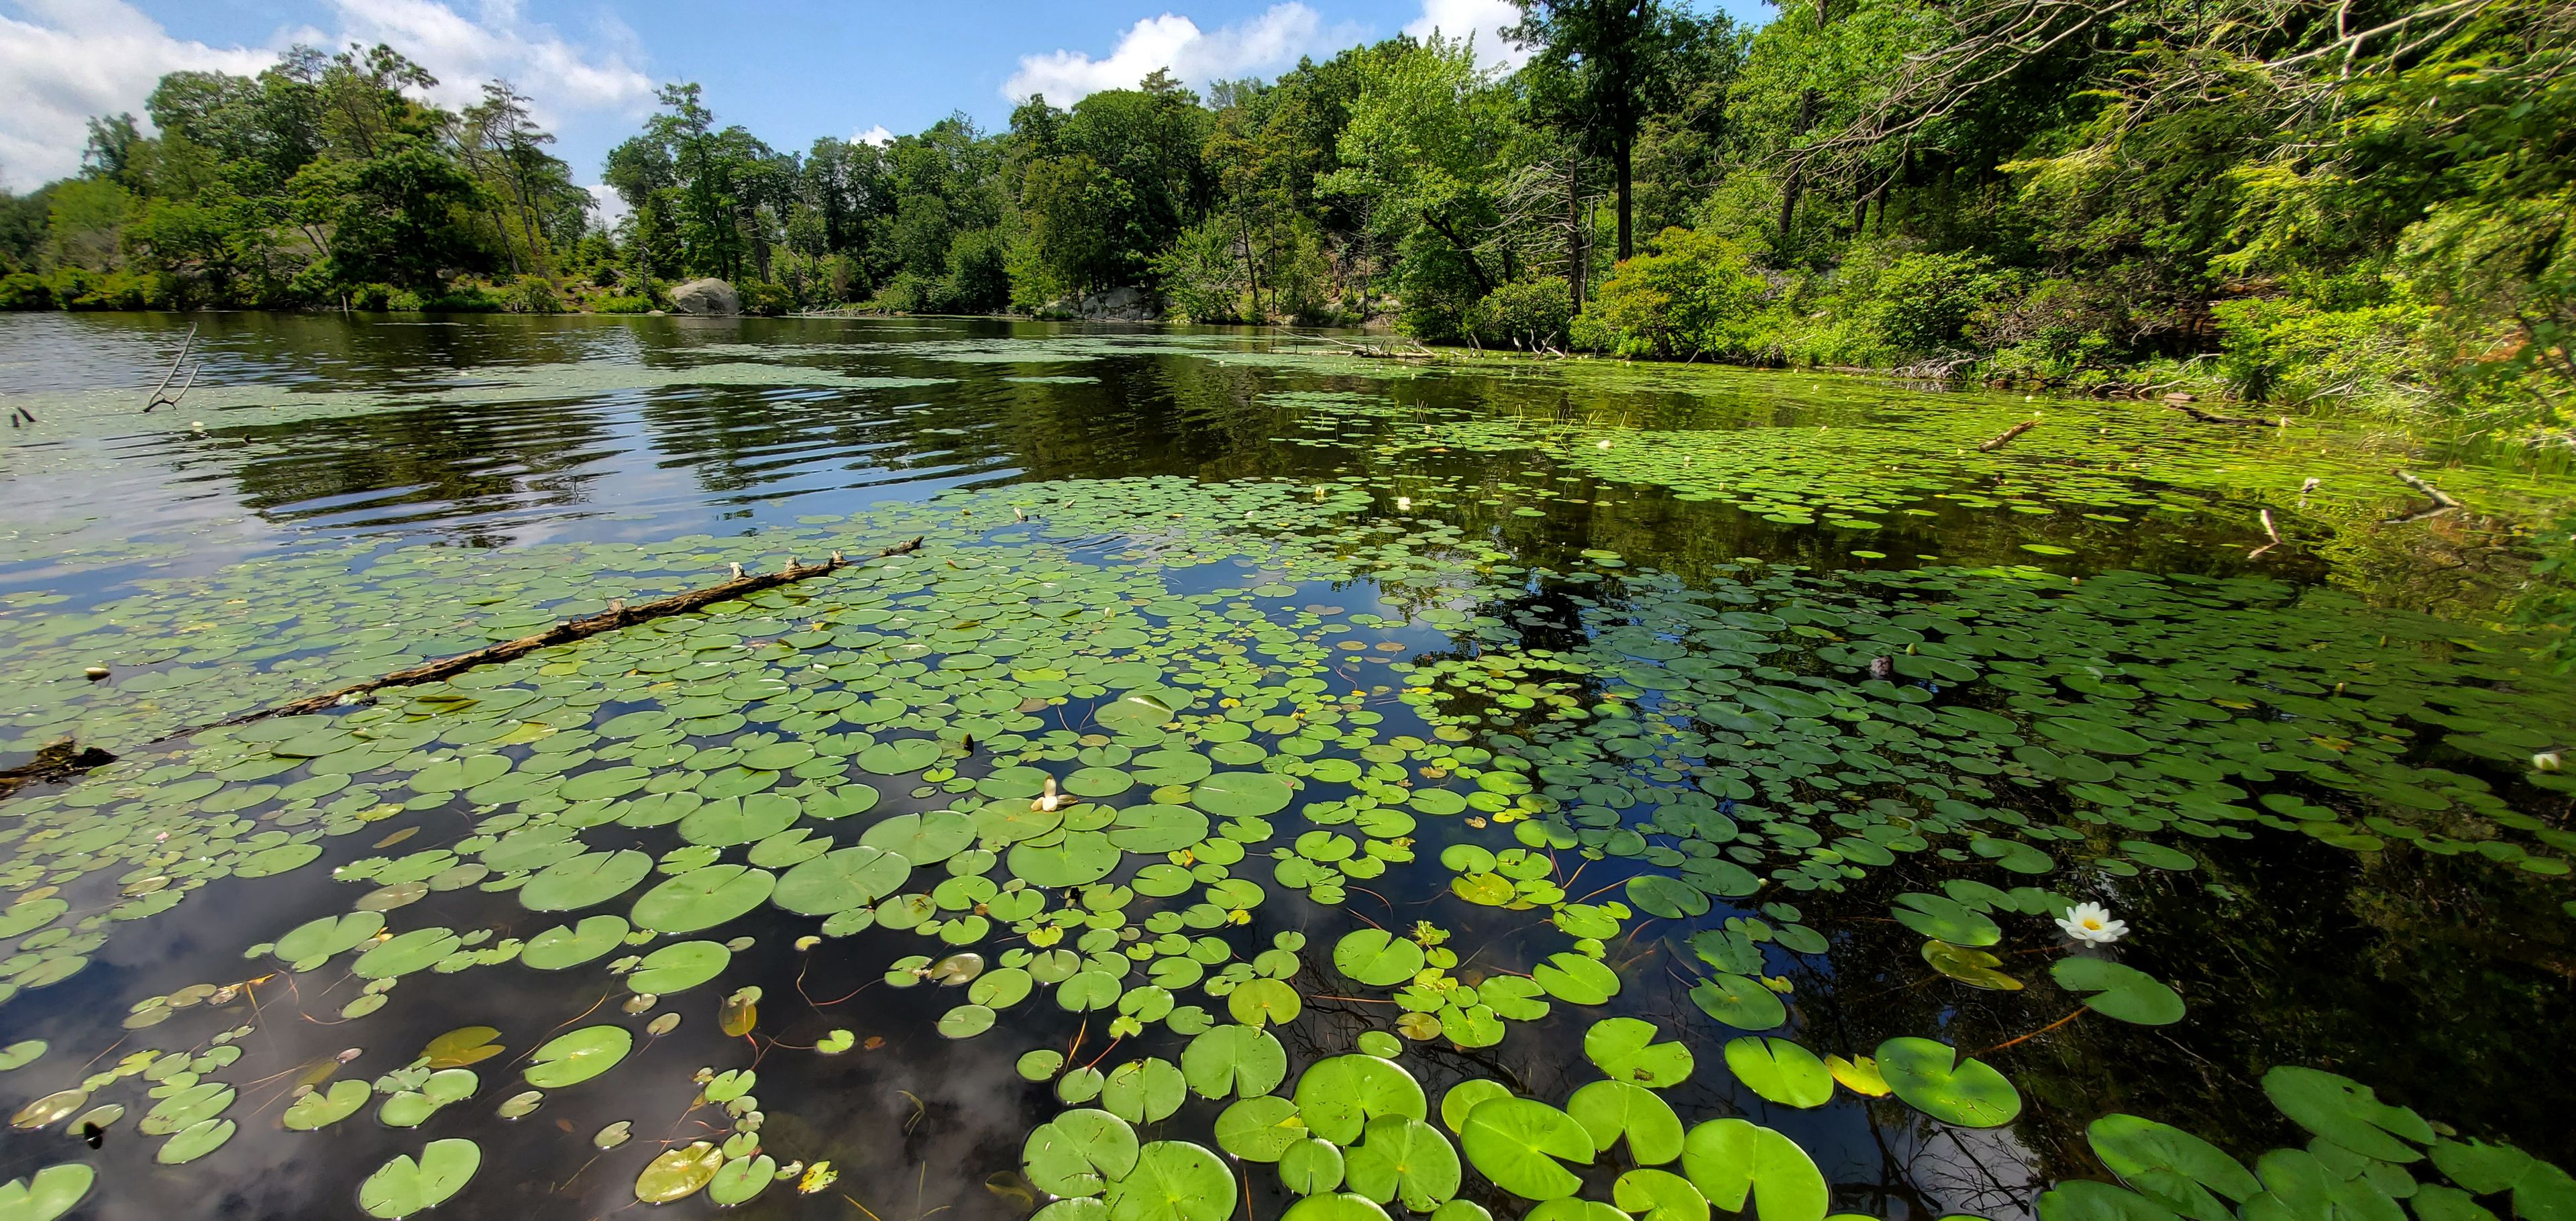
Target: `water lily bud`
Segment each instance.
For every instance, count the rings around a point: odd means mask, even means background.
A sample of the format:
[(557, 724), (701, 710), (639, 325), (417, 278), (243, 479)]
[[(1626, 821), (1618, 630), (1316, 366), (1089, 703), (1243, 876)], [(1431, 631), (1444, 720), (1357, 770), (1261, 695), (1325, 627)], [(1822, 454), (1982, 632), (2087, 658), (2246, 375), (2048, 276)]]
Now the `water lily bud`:
[(111, 671), (108, 667), (100, 666), (91, 666), (84, 669), (84, 676), (91, 681), (97, 681), (105, 679), (110, 676)]
[(2562, 761), (2560, 752), (2553, 750), (2533, 754), (2531, 762), (2535, 770), (2546, 772), (2556, 772), (2561, 770)]

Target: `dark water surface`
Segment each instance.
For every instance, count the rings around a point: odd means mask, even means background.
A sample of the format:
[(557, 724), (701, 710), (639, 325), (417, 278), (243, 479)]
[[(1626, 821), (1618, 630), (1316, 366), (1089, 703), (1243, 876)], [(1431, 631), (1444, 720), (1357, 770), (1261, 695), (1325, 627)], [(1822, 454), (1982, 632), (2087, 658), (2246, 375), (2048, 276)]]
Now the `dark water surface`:
[[(476, 1141), (481, 1169), (435, 1216), (576, 1218), (635, 1208), (636, 1174), (664, 1146), (723, 1137), (730, 1119), (692, 1103), (694, 1069), (758, 1068), (764, 1149), (841, 1174), (811, 1196), (782, 1181), (735, 1211), (747, 1216), (1020, 1217), (1045, 1200), (1020, 1180), (1022, 1142), (1061, 1105), (1014, 1066), (1033, 1047), (1103, 1056), (1109, 1013), (1069, 1014), (1042, 987), (976, 1038), (937, 1032), (964, 988), (887, 986), (889, 963), (958, 948), (881, 925), (799, 948), (818, 921), (765, 904), (696, 937), (749, 939), (720, 977), (630, 1016), (607, 959), (559, 972), (509, 963), (411, 975), (380, 1012), (344, 1018), (364, 979), (242, 954), (373, 889), (332, 869), (467, 842), (505, 802), (390, 783), (394, 814), (325, 816), (318, 860), (268, 877), (223, 876), (133, 848), (174, 733), (283, 697), (512, 634), (518, 590), (546, 607), (516, 629), (803, 558), (933, 536), (914, 571), (937, 583), (985, 546), (1109, 575), (1150, 569), (1169, 596), (1245, 590), (1245, 618), (1349, 624), (1327, 684), (1409, 751), (1410, 784), (1458, 783), (1424, 760), (1447, 743), (1548, 760), (1526, 698), (1493, 706), (1472, 733), (1442, 734), (1388, 664), (1510, 656), (1591, 658), (1584, 698), (1667, 710), (1701, 741), (1665, 786), (1801, 749), (1674, 702), (1694, 690), (1615, 668), (1731, 646), (1648, 614), (1710, 590), (1753, 590), (1708, 605), (1776, 611), (1853, 573), (2098, 594), (2101, 624), (2190, 624), (2165, 592), (2226, 588), (2340, 660), (2373, 635), (2487, 701), (2484, 712), (2405, 689), (2371, 713), (2401, 774), (2235, 776), (2249, 813), (2180, 826), (2193, 868), (2137, 868), (2111, 841), (2179, 824), (2118, 816), (2140, 771), (2033, 773), (2004, 748), (1986, 805), (2083, 830), (2099, 855), (2016, 876), (1976, 853), (1856, 848), (1813, 873), (1833, 886), (1717, 896), (1705, 915), (1631, 917), (1601, 949), (1625, 985), (1607, 1006), (1560, 1003), (1486, 1047), (1409, 1040), (1401, 1059), (1431, 1098), (1474, 1077), (1556, 1104), (1599, 1073), (1580, 1052), (1593, 1020), (1643, 1016), (1696, 1053), (1696, 1074), (1663, 1094), (1686, 1123), (1740, 1115), (1794, 1138), (1831, 1183), (1833, 1210), (1901, 1220), (2026, 1216), (2049, 1183), (2108, 1175), (2084, 1129), (2115, 1110), (2181, 1126), (2243, 1160), (2310, 1141), (2258, 1084), (2274, 1065), (2325, 1068), (2454, 1129), (2576, 1165), (2576, 1076), (2562, 1046), (2576, 1014), (2566, 789), (2524, 757), (2576, 738), (2571, 691), (2488, 627), (2522, 572), (2514, 524), (2566, 493), (2555, 470), (2441, 458), (2362, 427), (2190, 432), (2154, 405), (2037, 404), (1804, 374), (1503, 362), (1426, 365), (1354, 358), (1298, 337), (933, 319), (440, 319), (0, 315), (0, 396), (37, 414), (0, 449), (0, 747), (11, 764), (67, 732), (131, 755), (128, 770), (0, 801), (0, 914), (62, 895), (69, 911), (0, 940), (0, 1011), (0, 1047), (42, 1038), (46, 1052), (0, 1077), (4, 1114), (144, 1049), (200, 1053), (237, 1025), (230, 1140), (195, 1162), (165, 1166), (136, 1124), (160, 1097), (132, 1073), (82, 1103), (125, 1106), (94, 1152), (65, 1124), (0, 1131), (0, 1182), (73, 1161), (100, 1172), (74, 1217), (359, 1216), (360, 1180), (432, 1138)], [(1423, 816), (1402, 859), (1320, 904), (1271, 879), (1306, 803), (1354, 792), (1320, 779), (1235, 870), (1269, 892), (1227, 936), (1242, 960), (1299, 930), (1303, 1016), (1276, 1029), (1296, 1075), (1403, 1010), (1335, 971), (1333, 946), (1355, 928), (1436, 922), (1467, 971), (1525, 972), (1570, 945), (1547, 911), (1462, 902), (1445, 847), (1516, 847), (1510, 825)], [(1831, 952), (1757, 951), (1791, 998), (1787, 1036), (1823, 1055), (1931, 1036), (2001, 1068), (2023, 1105), (2009, 1126), (1959, 1127), (1843, 1089), (1812, 1109), (1767, 1102), (1726, 1067), (1727, 1028), (1690, 999), (1711, 969), (1691, 940), (1734, 917), (1815, 929)], [(2026, 990), (1976, 990), (1933, 972), (1892, 903), (1961, 879), (2107, 901), (2132, 930), (2115, 950), (2189, 1003), (2181, 1022), (2135, 1026), (2084, 1011), (2048, 979), (2064, 942), (2034, 913), (1991, 948)], [(341, 1078), (375, 1080), (440, 1033), (472, 1024), (500, 1031), (474, 1094), (408, 1131), (379, 1122), (381, 1097), (318, 1133), (279, 1127), (294, 1088), (343, 1047), (362, 1051)], [(1862, 690), (1866, 645), (1914, 659), (1924, 623), (1874, 633), (1760, 617), (1789, 653), (1756, 652), (1697, 689), (1825, 675), (1816, 691)], [(2018, 658), (2037, 670), (2100, 654), (2071, 689), (2144, 709), (2206, 642), (2114, 649), (2041, 632)], [(1329, 499), (1469, 583), (1448, 592), (1342, 538), (1347, 570), (1300, 571), (1271, 551)], [(530, 913), (509, 890), (465, 882), (387, 911), (389, 932), (437, 926), (513, 938), (631, 903)], [(527, 1053), (559, 1031), (608, 1022), (636, 1031), (620, 1066), (503, 1120)], [(2080, 697), (1907, 670), (1870, 698), (2032, 720)], [(1930, 808), (1921, 783), (1802, 776), (1820, 840), (1887, 825), (1884, 800)], [(813, 825), (844, 843), (890, 815), (943, 809), (990, 764), (967, 745), (858, 816)], [(222, 770), (184, 816), (304, 828), (316, 803)], [(1187, 656), (1240, 656), (1213, 606), (1157, 608), (1128, 590), (1170, 676)], [(929, 622), (972, 584), (942, 585), (918, 627), (871, 623), (867, 668), (972, 649), (976, 626)], [(1557, 850), (1564, 897), (1602, 903), (1650, 868), (1633, 853)], [(1034, 716), (1097, 751), (1122, 686), (1079, 684)], [(1081, 485), (1152, 476), (1291, 492), (1238, 526), (1177, 484)], [(1234, 1160), (1234, 1214), (1275, 1219), (1294, 1202), (1270, 1166)], [(1662, 820), (1656, 805), (1540, 773), (1606, 828)], [(2428, 470), (2479, 511), (2401, 524), (2421, 501), (2385, 475), (2398, 464)], [(180, 408), (136, 413), (191, 324), (202, 372)], [(1192, 1096), (1146, 1136), (1212, 1145), (1219, 1103)], [(2347, 692), (2321, 678), (2248, 715), (2278, 729)], [(662, 855), (684, 842), (672, 826), (606, 827), (585, 843)], [(127, 1030), (138, 1003), (256, 979), (236, 994)], [(746, 984), (762, 989), (753, 1035), (725, 1037), (718, 1002)], [(569, 702), (607, 719), (669, 703), (641, 687)], [(1152, 1026), (1098, 1063), (1179, 1055), (1187, 1039)], [(963, 699), (912, 728), (950, 742), (981, 713)], [(1912, 612), (1923, 587), (1859, 584), (1852, 599)], [(2049, 423), (1991, 456), (1974, 446), (2034, 410)], [(1507, 1217), (1527, 1208), (1469, 1172), (1464, 1192)], [(103, 933), (83, 965), (49, 980), (66, 939)], [(1605, 1153), (1581, 1194), (1606, 1202), (1625, 1162)], [(2351, 699), (2413, 661), (2357, 661)], [(357, 642), (373, 606), (403, 625), (378, 650)], [(1235, 553), (1210, 543), (1215, 528), (1283, 534)], [(1022, 941), (1000, 920), (974, 948), (993, 961)], [(397, 589), (368, 574), (390, 559), (432, 575)], [(188, 901), (157, 913), (135, 904), (177, 877)], [(2297, 794), (2309, 833), (2253, 796)], [(778, 609), (754, 646), (822, 613)], [(324, 632), (313, 607), (343, 594), (357, 607)], [(598, 1152), (590, 1135), (623, 1118), (634, 1139)], [(836, 1029), (862, 1042), (838, 1056), (811, 1050)], [(2191, 773), (2221, 742), (2172, 747)], [(201, 617), (226, 647), (190, 655)], [(1253, 726), (1274, 753), (1293, 725)], [(113, 682), (78, 678), (114, 652)], [(1986, 622), (2037, 610), (1999, 599)]]

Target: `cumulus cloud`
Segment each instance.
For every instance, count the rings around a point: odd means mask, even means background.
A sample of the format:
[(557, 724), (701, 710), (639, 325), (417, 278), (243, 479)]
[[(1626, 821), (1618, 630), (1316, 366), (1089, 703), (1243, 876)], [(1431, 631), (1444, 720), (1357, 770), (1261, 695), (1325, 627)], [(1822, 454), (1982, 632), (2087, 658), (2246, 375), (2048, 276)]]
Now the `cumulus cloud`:
[(853, 132), (849, 139), (849, 143), (881, 146), (890, 145), (897, 137), (881, 123), (867, 129)]
[(1096, 59), (1084, 52), (1064, 50), (1021, 58), (1018, 70), (1003, 84), (1003, 96), (1016, 102), (1040, 94), (1056, 105), (1067, 105), (1097, 91), (1132, 87), (1157, 69), (1166, 68), (1183, 81), (1196, 85), (1254, 74), (1270, 74), (1292, 66), (1302, 54), (1328, 55), (1359, 40), (1364, 31), (1350, 24), (1326, 27), (1318, 13), (1305, 4), (1293, 1), (1275, 5), (1255, 19), (1205, 32), (1187, 16), (1168, 13), (1135, 22), (1107, 56)]
[(1502, 29), (1519, 23), (1522, 14), (1512, 0), (1424, 0), (1422, 14), (1404, 27), (1404, 32), (1421, 39), (1435, 32), (1450, 40), (1471, 38), (1477, 65), (1509, 72), (1527, 61), (1530, 54), (1503, 37)]
[(15, 0), (21, 17), (0, 16), (0, 182), (21, 190), (76, 171), (89, 116), (126, 111), (142, 117), (145, 100), (162, 74), (186, 69), (255, 74), (293, 42), (335, 48), (351, 43), (390, 43), (440, 78), (433, 100), (454, 106), (478, 99), (481, 82), (503, 76), (533, 96), (537, 121), (553, 127), (569, 114), (599, 112), (641, 113), (652, 102), (653, 80), (640, 68), (644, 55), (633, 33), (620, 24), (607, 23), (586, 43), (525, 18), (516, 0), (483, 0), (467, 13), (442, 0), (332, 0), (335, 28), (279, 29), (262, 45), (217, 46), (176, 37), (125, 0)]
[(76, 171), (90, 116), (121, 111), (141, 112), (143, 100), (163, 73), (180, 70), (256, 71), (274, 60), (270, 51), (219, 47), (172, 38), (158, 23), (121, 0), (19, 0), (25, 19), (0, 16), (0, 116), (0, 180), (20, 190)]

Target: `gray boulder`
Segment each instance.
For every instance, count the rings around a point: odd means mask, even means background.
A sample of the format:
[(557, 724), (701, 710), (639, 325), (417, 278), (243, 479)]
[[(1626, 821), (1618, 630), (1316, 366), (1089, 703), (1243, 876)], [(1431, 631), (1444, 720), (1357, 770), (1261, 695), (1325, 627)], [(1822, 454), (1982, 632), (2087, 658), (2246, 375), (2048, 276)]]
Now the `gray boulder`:
[(735, 315), (741, 312), (740, 298), (736, 289), (725, 280), (714, 278), (703, 278), (678, 285), (669, 292), (676, 312), (692, 315)]

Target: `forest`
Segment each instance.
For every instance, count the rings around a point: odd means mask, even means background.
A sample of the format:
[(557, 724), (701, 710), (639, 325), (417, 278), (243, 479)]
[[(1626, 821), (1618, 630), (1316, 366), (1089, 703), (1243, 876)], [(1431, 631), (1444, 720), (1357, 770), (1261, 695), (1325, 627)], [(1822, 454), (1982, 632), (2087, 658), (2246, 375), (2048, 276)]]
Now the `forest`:
[(995, 132), (960, 114), (881, 145), (823, 136), (797, 153), (728, 123), (697, 84), (664, 86), (658, 111), (598, 169), (626, 207), (610, 225), (509, 81), (458, 111), (423, 101), (433, 78), (395, 48), (295, 49), (255, 78), (186, 71), (162, 78), (145, 111), (96, 117), (80, 174), (0, 201), (0, 306), (22, 309), (655, 310), (678, 280), (724, 277), (756, 314), (829, 308), (1074, 317), (1110, 290), (1134, 289), (1174, 321), (1390, 326), (1424, 344), (1794, 367), (1864, 368), (2110, 395), (2193, 393), (2278, 405), (2424, 414), (2542, 444), (2566, 444), (2576, 368), (2576, 5), (2521, 0), (1785, 0), (1755, 29), (1664, 0), (1524, 0), (1517, 71), (1483, 71), (1469, 42), (1400, 37), (1200, 93), (1165, 72), (1063, 106), (1032, 96)]

